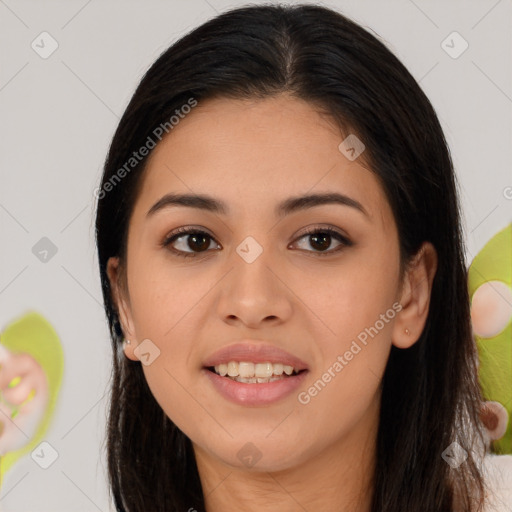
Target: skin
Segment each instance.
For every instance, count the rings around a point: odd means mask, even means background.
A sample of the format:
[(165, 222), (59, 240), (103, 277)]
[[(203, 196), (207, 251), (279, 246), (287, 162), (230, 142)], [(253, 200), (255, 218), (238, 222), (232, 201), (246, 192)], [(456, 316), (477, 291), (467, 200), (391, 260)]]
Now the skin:
[[(369, 510), (380, 399), (379, 387), (391, 346), (407, 348), (418, 340), (426, 321), (437, 258), (433, 245), (425, 242), (400, 282), (398, 235), (391, 208), (375, 175), (364, 166), (361, 157), (351, 162), (337, 147), (344, 138), (337, 126), (308, 103), (285, 95), (263, 100), (216, 99), (202, 102), (153, 150), (130, 221), (125, 265), (116, 258), (109, 259), (108, 272), (125, 337), (131, 341), (124, 347), (126, 358), (138, 360), (134, 349), (147, 338), (160, 349), (160, 356), (142, 370), (157, 401), (178, 427), (192, 440), (208, 511)], [(201, 372), (203, 360), (218, 349), (242, 338), (266, 340), (303, 359), (310, 369), (301, 391), (308, 389), (350, 346), (360, 332), (374, 323), (397, 301), (403, 309), (306, 405), (299, 403), (296, 393), (266, 407), (236, 405), (221, 397)], [(277, 218), (273, 208), (289, 196), (338, 191), (362, 203), (367, 215), (352, 207), (338, 204), (321, 205)], [(185, 226), (200, 227), (212, 236), (208, 251), (183, 259), (160, 245), (170, 232)], [(226, 202), (230, 212), (225, 215), (182, 206), (172, 206), (147, 217), (148, 211), (165, 193), (205, 193)], [(328, 255), (303, 234), (306, 227), (332, 227), (354, 243), (343, 247), (334, 237), (326, 243)], [(249, 235), (263, 247), (263, 253), (249, 265), (235, 249)], [(253, 467), (247, 467), (236, 455), (247, 442), (252, 442), (262, 457)], [(192, 252), (186, 235), (174, 243), (174, 248)]]

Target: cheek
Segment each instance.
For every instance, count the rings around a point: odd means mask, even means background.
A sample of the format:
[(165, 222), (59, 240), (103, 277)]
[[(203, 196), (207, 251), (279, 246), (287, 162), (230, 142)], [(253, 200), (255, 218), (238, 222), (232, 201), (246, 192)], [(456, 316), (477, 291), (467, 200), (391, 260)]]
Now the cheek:
[(323, 414), (329, 409), (329, 421), (339, 425), (350, 418), (355, 422), (374, 398), (388, 359), (391, 346), (391, 334), (395, 317), (401, 308), (396, 296), (399, 273), (398, 250), (383, 240), (380, 249), (362, 250), (346, 258), (343, 263), (329, 272), (329, 278), (322, 279), (322, 287), (318, 281), (313, 285), (313, 278), (309, 281), (302, 281), (302, 293), (308, 293), (308, 307), (319, 317), (317, 343), (322, 356), (319, 367), (308, 383), (309, 388), (305, 388), (302, 403), (315, 410), (314, 416)]
[(387, 296), (376, 297), (374, 293), (358, 294), (358, 289), (347, 287), (347, 295), (331, 301), (331, 317), (326, 317), (334, 334), (329, 332), (319, 339), (318, 344), (321, 354), (321, 362), (297, 397), (305, 419), (312, 429), (321, 429), (325, 439), (337, 439), (357, 430), (373, 416), (369, 411), (375, 411), (380, 401), (380, 383), (385, 370), (392, 344), (391, 337), (393, 322), (400, 304), (392, 303)]
[(135, 329), (139, 338), (145, 337), (159, 339), (169, 338), (175, 329), (194, 307), (211, 285), (210, 281), (198, 267), (187, 269), (171, 263), (162, 255), (141, 255), (140, 264), (134, 261), (132, 274), (128, 275), (131, 309), (135, 325)]
[(187, 269), (173, 266), (163, 258), (141, 255), (141, 261), (151, 262), (141, 265), (134, 259), (132, 274), (128, 274), (131, 310), (138, 342), (149, 339), (155, 348), (148, 344), (149, 352), (156, 353), (157, 357), (152, 356), (150, 364), (142, 366), (146, 380), (155, 399), (166, 413), (179, 428), (188, 434), (190, 429), (191, 418), (202, 418), (206, 412), (192, 397), (198, 395), (190, 378), (195, 368), (190, 365), (190, 356), (193, 351), (193, 343), (198, 330), (198, 315), (203, 313), (208, 301), (204, 299), (212, 285), (213, 279), (197, 267)]
[(399, 303), (393, 305), (397, 300), (399, 269), (398, 252), (394, 245), (382, 240), (379, 244), (348, 253), (340, 263), (318, 273), (311, 272), (296, 280), (297, 292), (317, 318), (321, 320), (317, 325), (324, 331), (325, 347), (329, 348), (330, 354), (344, 349), (361, 334), (363, 340), (367, 331), (377, 324), (378, 336), (382, 338), (388, 338)]

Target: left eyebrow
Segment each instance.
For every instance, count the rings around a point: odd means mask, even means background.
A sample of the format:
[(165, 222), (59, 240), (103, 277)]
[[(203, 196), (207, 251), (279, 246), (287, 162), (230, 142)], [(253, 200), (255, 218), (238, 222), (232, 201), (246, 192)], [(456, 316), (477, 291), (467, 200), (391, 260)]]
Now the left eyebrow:
[[(369, 217), (368, 212), (360, 202), (348, 196), (338, 193), (326, 193), (322, 194), (315, 194), (288, 198), (276, 207), (276, 216), (281, 217), (290, 214), (294, 212), (328, 204), (337, 204), (354, 208)], [(229, 213), (229, 209), (225, 203), (208, 195), (186, 194), (175, 194), (171, 193), (165, 195), (152, 206), (147, 213), (147, 216), (151, 216), (158, 211), (171, 206), (181, 206), (200, 209), (216, 213), (225, 215)]]
[(370, 216), (362, 204), (356, 200), (343, 194), (337, 193), (325, 193), (323, 194), (316, 194), (294, 197), (288, 199), (282, 202), (276, 209), (276, 214), (281, 217), (289, 214), (293, 212), (327, 204), (337, 204), (354, 208), (368, 217)]

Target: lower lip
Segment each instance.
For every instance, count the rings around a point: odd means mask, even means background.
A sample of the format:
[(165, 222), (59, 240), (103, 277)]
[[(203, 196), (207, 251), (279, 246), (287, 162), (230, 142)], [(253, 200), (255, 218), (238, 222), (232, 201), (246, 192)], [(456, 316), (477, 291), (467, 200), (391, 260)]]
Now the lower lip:
[(226, 377), (223, 377), (207, 369), (203, 369), (207, 377), (219, 393), (225, 398), (239, 405), (253, 406), (266, 405), (276, 402), (288, 396), (300, 386), (308, 372), (303, 371), (297, 375), (292, 376), (268, 383), (244, 383), (238, 382)]

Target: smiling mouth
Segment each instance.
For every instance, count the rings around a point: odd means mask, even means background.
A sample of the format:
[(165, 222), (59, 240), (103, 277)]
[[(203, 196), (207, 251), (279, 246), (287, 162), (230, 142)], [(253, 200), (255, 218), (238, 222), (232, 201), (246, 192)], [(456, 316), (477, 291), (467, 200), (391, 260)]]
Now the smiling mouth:
[(305, 371), (297, 369), (289, 365), (268, 362), (260, 363), (256, 363), (244, 361), (230, 361), (230, 362), (208, 367), (206, 368), (213, 373), (237, 382), (250, 384), (267, 383), (285, 379), (296, 376)]

